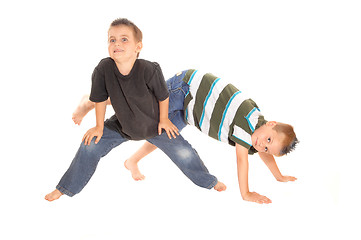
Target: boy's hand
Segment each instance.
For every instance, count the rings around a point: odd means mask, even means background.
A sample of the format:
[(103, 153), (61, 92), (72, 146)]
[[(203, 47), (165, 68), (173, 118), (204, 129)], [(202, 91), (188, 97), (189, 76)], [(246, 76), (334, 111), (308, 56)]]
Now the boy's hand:
[(163, 128), (166, 132), (170, 140), (172, 135), (175, 139), (177, 134), (178, 135), (179, 135), (179, 131), (177, 127), (167, 118), (163, 118), (165, 119), (160, 119), (160, 121), (158, 127), (158, 134), (160, 135), (162, 132), (162, 130)]
[(296, 181), (297, 179), (297, 178), (292, 176), (282, 176), (281, 178), (277, 179), (280, 183), (281, 182)]
[(95, 141), (95, 144), (97, 144), (100, 140), (103, 134), (103, 129), (99, 127), (95, 127), (90, 129), (85, 133), (85, 134), (82, 140), (82, 142), (83, 140), (85, 145), (90, 145), (90, 144), (92, 140), (95, 136), (97, 137)]
[(265, 196), (259, 194), (255, 192), (249, 192), (242, 196), (243, 200), (247, 201), (254, 202), (261, 204), (268, 204), (273, 202)]

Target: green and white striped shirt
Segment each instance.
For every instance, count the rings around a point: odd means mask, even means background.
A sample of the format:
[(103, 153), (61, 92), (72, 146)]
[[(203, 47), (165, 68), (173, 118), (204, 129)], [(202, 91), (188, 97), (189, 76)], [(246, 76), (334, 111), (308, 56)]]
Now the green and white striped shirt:
[(266, 122), (257, 105), (252, 99), (248, 99), (244, 94), (231, 84), (209, 73), (205, 73), (195, 70), (188, 70), (183, 81), (189, 85), (189, 91), (186, 95), (184, 105), (185, 113), (185, 117), (188, 124), (196, 126), (200, 130), (215, 139), (229, 144), (233, 146), (237, 143), (248, 149), (250, 154), (257, 152), (252, 146), (251, 136), (254, 131)]

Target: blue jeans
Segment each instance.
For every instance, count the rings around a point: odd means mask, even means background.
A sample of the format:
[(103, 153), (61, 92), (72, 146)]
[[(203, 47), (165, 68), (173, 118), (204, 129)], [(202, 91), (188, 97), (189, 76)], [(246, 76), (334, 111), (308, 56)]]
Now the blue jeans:
[[(82, 142), (70, 166), (61, 179), (56, 188), (65, 195), (73, 196), (81, 191), (88, 182), (96, 170), (99, 160), (110, 152), (114, 148), (124, 142), (129, 141), (117, 132), (109, 129), (105, 127), (103, 133), (101, 140), (95, 145), (95, 137), (89, 146)], [(216, 177), (210, 174), (197, 153), (187, 141), (180, 135), (176, 138), (169, 139), (164, 130), (161, 135), (146, 140), (153, 144), (163, 151), (193, 183), (201, 187), (209, 189), (213, 188), (218, 182)], [(186, 73), (184, 71), (181, 75), (173, 77), (167, 81), (168, 89), (170, 93), (169, 118), (180, 130), (185, 127), (183, 106), (185, 94), (188, 92), (188, 85), (183, 83), (182, 79)]]
[(172, 123), (177, 126), (178, 130), (180, 131), (187, 125), (184, 120), (184, 99), (189, 90), (189, 85), (182, 81), (187, 71), (184, 71), (180, 74), (178, 74), (173, 77), (169, 79), (168, 79), (166, 83), (168, 88), (169, 94), (169, 112), (168, 116)]

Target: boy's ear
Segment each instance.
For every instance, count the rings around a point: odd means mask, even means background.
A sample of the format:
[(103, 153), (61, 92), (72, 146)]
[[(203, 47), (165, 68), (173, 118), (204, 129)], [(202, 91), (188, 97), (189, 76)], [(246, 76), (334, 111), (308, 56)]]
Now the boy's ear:
[(136, 48), (136, 52), (139, 53), (142, 49), (143, 45), (142, 42), (138, 42)]
[(266, 124), (267, 126), (272, 127), (276, 126), (277, 122), (275, 121), (268, 121)]

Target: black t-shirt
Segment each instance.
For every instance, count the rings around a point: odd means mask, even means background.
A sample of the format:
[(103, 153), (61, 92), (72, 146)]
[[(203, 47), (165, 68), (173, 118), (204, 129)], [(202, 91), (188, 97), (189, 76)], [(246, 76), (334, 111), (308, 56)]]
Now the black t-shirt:
[(139, 140), (151, 138), (158, 134), (159, 114), (159, 105), (158, 101), (164, 101), (169, 95), (165, 81), (159, 64), (141, 59), (137, 59), (130, 73), (125, 76), (120, 73), (114, 61), (109, 57), (102, 60), (95, 69), (92, 76), (92, 84), (90, 100), (94, 102), (104, 102), (109, 96), (116, 115), (105, 121), (105, 126), (120, 133), (124, 137), (133, 140)]

